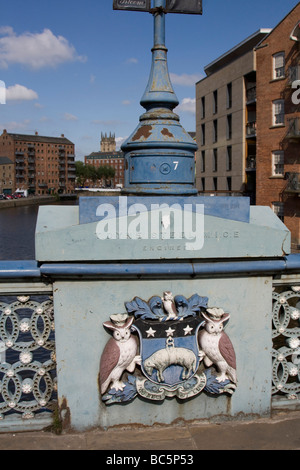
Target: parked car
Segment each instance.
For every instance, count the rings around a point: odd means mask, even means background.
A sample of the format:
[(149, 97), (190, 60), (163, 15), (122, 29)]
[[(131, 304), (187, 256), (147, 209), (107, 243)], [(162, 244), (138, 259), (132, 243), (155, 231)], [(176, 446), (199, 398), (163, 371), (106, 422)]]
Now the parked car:
[(5, 196), (2, 194), (0, 194), (0, 200), (5, 200)]

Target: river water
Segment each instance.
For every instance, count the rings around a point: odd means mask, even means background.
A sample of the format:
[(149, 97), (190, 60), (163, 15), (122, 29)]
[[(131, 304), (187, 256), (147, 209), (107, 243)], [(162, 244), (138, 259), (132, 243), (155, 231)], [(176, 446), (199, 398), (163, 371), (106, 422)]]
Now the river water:
[[(17, 207), (1, 209), (0, 212), (0, 260), (35, 260), (35, 231), (39, 205), (32, 205), (30, 206)], [(72, 204), (76, 204), (75, 200)]]

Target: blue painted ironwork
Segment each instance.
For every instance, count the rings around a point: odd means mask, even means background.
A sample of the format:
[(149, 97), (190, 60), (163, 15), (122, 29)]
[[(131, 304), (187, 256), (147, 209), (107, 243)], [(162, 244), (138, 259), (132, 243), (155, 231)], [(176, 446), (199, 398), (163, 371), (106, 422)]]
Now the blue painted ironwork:
[(99, 196), (97, 197), (81, 197), (79, 201), (79, 224), (86, 224), (99, 221), (102, 217), (97, 214), (97, 208), (111, 205), (115, 208), (115, 217), (127, 216), (129, 208), (138, 202), (140, 211), (143, 205), (145, 210), (149, 211), (157, 209), (156, 204), (167, 205), (171, 208), (175, 203), (183, 209), (185, 204), (190, 204), (193, 211), (196, 211), (196, 205), (204, 204), (204, 214), (226, 219), (249, 223), (250, 217), (250, 205), (249, 198), (243, 197), (236, 198), (219, 196), (218, 198), (207, 196), (182, 197), (166, 196), (161, 200), (157, 201), (152, 197), (128, 196)]
[(22, 260), (18, 261), (0, 261), (0, 278), (36, 278), (40, 277), (40, 272), (37, 261), (27, 261)]
[(273, 324), (272, 337), (273, 345), (272, 356), (273, 360), (272, 373), (272, 393), (273, 397), (272, 402), (274, 408), (281, 408), (284, 406), (299, 406), (300, 396), (300, 328), (299, 324), (300, 320), (300, 280), (298, 276), (293, 279), (291, 275), (288, 280), (284, 279), (274, 280), (272, 319)]
[[(53, 295), (51, 289), (27, 295), (2, 294), (0, 286), (0, 428), (23, 429), (27, 426), (33, 429), (43, 427), (52, 423), (52, 411), (57, 407), (56, 366)], [(24, 283), (20, 290), (27, 289)], [(28, 289), (32, 291), (32, 287), (28, 282)]]
[(44, 263), (40, 265), (35, 261), (0, 261), (0, 279), (23, 278), (38, 278), (44, 276), (50, 277), (63, 276), (91, 276), (102, 277), (136, 276), (140, 277), (163, 276), (167, 275), (171, 276), (195, 277), (204, 275), (235, 274), (251, 274), (262, 273), (267, 274), (300, 272), (300, 254), (291, 254), (280, 259), (268, 260), (257, 260), (249, 261), (245, 260), (229, 261), (224, 261), (212, 263), (208, 262), (181, 262), (119, 263)]
[(197, 145), (190, 135), (181, 126), (179, 116), (172, 111), (179, 103), (172, 87), (168, 71), (167, 56), (167, 49), (165, 45), (165, 0), (155, 0), (154, 7), (154, 46), (152, 50), (152, 66), (148, 83), (144, 94), (140, 102), (146, 111), (140, 118), (140, 123), (132, 134), (122, 146), (125, 156), (125, 183), (123, 193), (128, 194), (164, 194), (189, 195), (198, 193), (195, 187), (195, 153), (197, 149)]

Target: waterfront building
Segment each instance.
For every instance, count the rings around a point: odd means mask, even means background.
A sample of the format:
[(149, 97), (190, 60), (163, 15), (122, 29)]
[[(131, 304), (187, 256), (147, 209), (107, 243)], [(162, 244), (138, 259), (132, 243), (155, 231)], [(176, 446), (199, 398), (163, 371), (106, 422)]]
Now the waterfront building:
[(216, 195), (234, 195), (249, 196), (252, 204), (270, 206), (291, 232), (293, 251), (298, 251), (300, 247), (300, 94), (297, 83), (300, 78), (300, 3), (273, 29), (261, 29), (257, 32), (205, 67), (206, 77), (196, 84), (196, 133), (198, 145), (196, 183), (198, 191)]
[(109, 135), (101, 133), (100, 151), (93, 152), (87, 156), (85, 156), (85, 164), (94, 165), (97, 169), (101, 166), (107, 166), (111, 167), (115, 169), (115, 175), (112, 183), (114, 187), (118, 186), (123, 187), (124, 183), (124, 164), (125, 166), (124, 154), (121, 150), (119, 151), (116, 150), (116, 145), (115, 134), (110, 133)]
[(13, 162), (9, 158), (4, 156), (0, 157), (0, 194), (11, 194), (14, 187), (15, 174), (14, 167), (15, 169)]
[(256, 49), (257, 67), (257, 76), (256, 80), (257, 94), (257, 189), (256, 194), (257, 204), (271, 206), (276, 214), (280, 217), (291, 232), (293, 250), (300, 250), (300, 93), (299, 89), (300, 71), (300, 2), (264, 39)]
[(11, 161), (14, 167), (12, 183), (11, 192), (13, 192), (17, 189), (27, 189), (29, 194), (72, 193), (75, 187), (75, 145), (62, 134), (60, 137), (56, 137), (40, 136), (37, 132), (33, 135), (10, 133), (5, 129), (0, 137), (0, 157), (6, 157)]
[(199, 192), (217, 195), (249, 195), (253, 204), (255, 197), (256, 121), (256, 92), (255, 88), (256, 76), (256, 67), (255, 46), (271, 31), (268, 29), (261, 29), (209, 64), (205, 68), (206, 77), (196, 84), (196, 138), (198, 146), (196, 157), (196, 185)]

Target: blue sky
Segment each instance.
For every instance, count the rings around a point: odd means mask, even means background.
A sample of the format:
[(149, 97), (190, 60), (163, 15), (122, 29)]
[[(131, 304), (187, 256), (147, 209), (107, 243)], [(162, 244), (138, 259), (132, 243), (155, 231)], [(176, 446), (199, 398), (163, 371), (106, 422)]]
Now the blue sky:
[[(99, 150), (101, 132), (114, 132), (118, 143), (131, 134), (138, 124), (139, 117), (144, 110), (139, 103), (147, 84), (151, 63), (151, 49), (153, 42), (153, 18), (149, 13), (128, 11), (112, 11), (113, 0), (21, 0), (0, 1), (1, 8), (0, 25), (0, 79), (6, 84), (6, 105), (0, 104), (0, 130), (30, 134), (36, 131), (41, 135), (56, 136), (63, 134), (75, 144), (77, 160), (81, 160), (90, 152)], [(204, 67), (209, 63), (261, 28), (273, 28), (299, 2), (295, 0), (203, 0), (203, 15), (188, 15), (168, 14), (166, 18), (166, 44), (168, 48), (168, 64), (174, 90), (180, 103), (176, 111), (180, 115), (181, 123), (187, 131), (195, 131), (195, 82), (204, 76)]]

